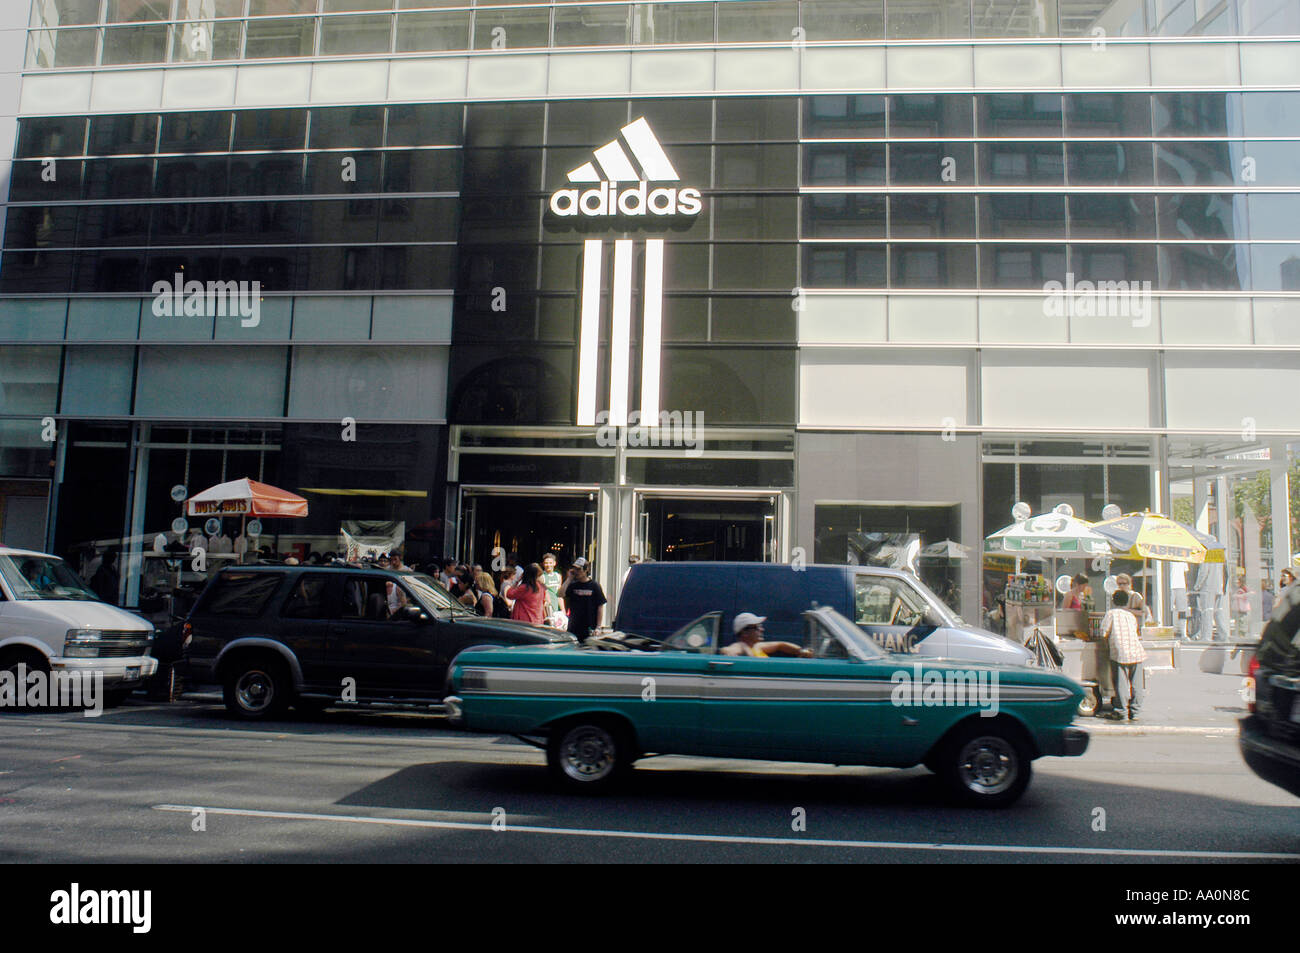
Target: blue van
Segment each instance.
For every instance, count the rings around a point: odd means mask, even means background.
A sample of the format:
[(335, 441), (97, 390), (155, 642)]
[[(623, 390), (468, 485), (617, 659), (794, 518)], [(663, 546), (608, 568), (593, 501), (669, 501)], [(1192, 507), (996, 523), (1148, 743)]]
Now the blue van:
[(662, 640), (699, 615), (720, 609), (725, 642), (731, 641), (732, 621), (738, 612), (750, 612), (766, 617), (764, 639), (802, 642), (802, 613), (817, 606), (829, 606), (855, 622), (886, 651), (1017, 665), (1028, 664), (1034, 653), (1008, 638), (967, 625), (915, 576), (903, 570), (849, 565), (810, 565), (799, 567), (778, 563), (656, 562), (633, 565), (624, 583), (613, 625), (616, 630)]

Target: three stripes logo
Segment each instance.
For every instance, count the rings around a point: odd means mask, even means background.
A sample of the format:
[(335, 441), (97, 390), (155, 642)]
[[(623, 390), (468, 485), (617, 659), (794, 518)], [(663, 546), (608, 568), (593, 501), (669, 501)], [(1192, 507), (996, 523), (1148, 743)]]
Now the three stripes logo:
[[(644, 117), (621, 128), (620, 137), (594, 150), (594, 158), (566, 174), (571, 185), (590, 184), (589, 189), (565, 188), (552, 193), (549, 207), (555, 215), (596, 217), (697, 215), (703, 209), (699, 189), (657, 184), (677, 182), (681, 179)], [(626, 238), (613, 241), (612, 323), (608, 413), (600, 415), (613, 427), (628, 426), (635, 242)], [(605, 243), (599, 239), (584, 240), (579, 351), (577, 425), (588, 426), (597, 424), (597, 377), (601, 315), (601, 297), (606, 258)], [(641, 384), (639, 413), (633, 414), (644, 426), (655, 426), (659, 418), (663, 291), (664, 240), (651, 238), (644, 241), (644, 278), (642, 284)], [(636, 183), (621, 189), (619, 183)]]

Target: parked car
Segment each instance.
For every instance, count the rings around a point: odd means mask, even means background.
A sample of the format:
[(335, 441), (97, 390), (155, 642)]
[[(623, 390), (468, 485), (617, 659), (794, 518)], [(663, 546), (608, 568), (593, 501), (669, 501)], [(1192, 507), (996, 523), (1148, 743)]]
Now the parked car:
[[(427, 575), (356, 567), (252, 566), (222, 569), (207, 586), (183, 625), (184, 676), (190, 685), (221, 684), (226, 708), (244, 719), (264, 719), (283, 713), (288, 706), (317, 710), (342, 702), (435, 705), (445, 694), (450, 663), (464, 650), (506, 646), (575, 644), (567, 633), (506, 620), (482, 618), (457, 603), (441, 585)], [(390, 584), (405, 597), (406, 604), (390, 615), (388, 597)]]
[(29, 672), (60, 673), (102, 672), (104, 707), (118, 705), (156, 671), (156, 661), (149, 656), (155, 628), (145, 619), (102, 601), (61, 558), (48, 554), (0, 546), (0, 670), (17, 671), (20, 664)]
[(1239, 746), (1244, 760), (1257, 776), (1300, 797), (1300, 624), (1300, 598), (1284, 596), (1266, 627), (1256, 656), (1250, 663), (1249, 677), (1253, 680), (1254, 698), (1250, 705), (1251, 714), (1239, 721)]
[(605, 651), (596, 646), (566, 649), (521, 648), (461, 654), (453, 666), (447, 707), (452, 721), (471, 731), (516, 735), (546, 749), (551, 774), (569, 789), (597, 791), (612, 784), (639, 758), (649, 753), (896, 767), (924, 764), (943, 777), (954, 794), (967, 803), (999, 807), (1015, 801), (1029, 784), (1032, 760), (1045, 755), (1075, 756), (1087, 749), (1088, 733), (1070, 725), (1084, 689), (1059, 672), (1017, 665), (994, 665), (889, 654), (848, 619), (828, 606), (803, 613), (801, 639), (812, 658), (719, 655), (722, 612), (711, 612), (689, 623), (654, 650)]
[(1005, 664), (1027, 665), (1035, 658), (1032, 652), (1011, 639), (967, 625), (913, 574), (902, 570), (851, 565), (810, 565), (797, 568), (779, 563), (661, 562), (632, 565), (619, 596), (614, 628), (658, 639), (665, 638), (690, 620), (712, 609), (721, 609), (723, 631), (729, 634), (732, 619), (739, 612), (751, 612), (765, 617), (765, 637), (798, 643), (802, 636), (802, 613), (818, 606), (828, 606), (852, 620), (886, 651)]

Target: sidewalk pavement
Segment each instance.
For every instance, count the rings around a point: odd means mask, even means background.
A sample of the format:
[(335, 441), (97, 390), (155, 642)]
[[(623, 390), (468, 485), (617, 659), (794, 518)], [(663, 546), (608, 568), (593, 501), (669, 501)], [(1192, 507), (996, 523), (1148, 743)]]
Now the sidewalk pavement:
[(1174, 734), (1237, 735), (1237, 721), (1248, 713), (1244, 691), (1245, 679), (1241, 655), (1231, 659), (1227, 657), (1231, 650), (1226, 648), (1222, 675), (1200, 672), (1199, 663), (1207, 644), (1185, 641), (1178, 652), (1177, 668), (1147, 671), (1147, 691), (1143, 709), (1134, 723), (1112, 721), (1103, 717), (1079, 717), (1075, 723), (1099, 734)]

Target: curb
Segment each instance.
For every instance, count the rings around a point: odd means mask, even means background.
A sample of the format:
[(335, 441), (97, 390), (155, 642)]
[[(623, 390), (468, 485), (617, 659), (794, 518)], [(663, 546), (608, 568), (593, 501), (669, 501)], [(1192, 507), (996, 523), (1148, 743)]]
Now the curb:
[(1090, 734), (1114, 734), (1125, 735), (1170, 734), (1220, 736), (1238, 735), (1238, 727), (1216, 726), (1184, 726), (1144, 725), (1139, 722), (1137, 725), (1107, 724), (1090, 725), (1086, 727)]

